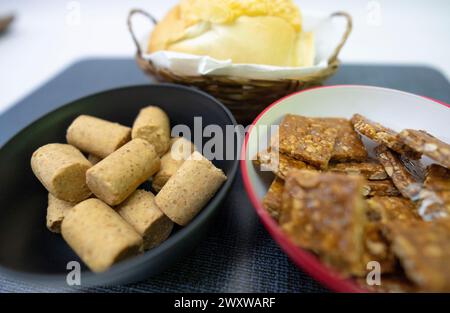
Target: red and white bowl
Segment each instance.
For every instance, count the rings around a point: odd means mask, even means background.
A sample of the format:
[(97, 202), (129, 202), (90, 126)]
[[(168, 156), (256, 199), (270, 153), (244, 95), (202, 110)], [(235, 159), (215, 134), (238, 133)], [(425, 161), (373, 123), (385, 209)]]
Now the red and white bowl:
[[(369, 86), (352, 86), (331, 86), (315, 88), (292, 94), (279, 100), (268, 107), (255, 119), (245, 139), (242, 151), (241, 169), (246, 191), (262, 222), (270, 234), (294, 263), (320, 282), (332, 290), (343, 292), (364, 292), (365, 290), (357, 285), (351, 279), (343, 279), (339, 274), (320, 262), (318, 258), (311, 253), (294, 245), (262, 206), (262, 199), (266, 193), (273, 178), (273, 174), (262, 172), (252, 164), (251, 158), (259, 151), (266, 148), (262, 145), (267, 142), (267, 131), (256, 131), (261, 127), (279, 124), (284, 115), (288, 113), (314, 117), (344, 117), (349, 118), (355, 113), (359, 113), (398, 131), (406, 128), (423, 129), (445, 141), (450, 143), (450, 105), (431, 99), (396, 90)], [(424, 159), (425, 164), (431, 161)]]

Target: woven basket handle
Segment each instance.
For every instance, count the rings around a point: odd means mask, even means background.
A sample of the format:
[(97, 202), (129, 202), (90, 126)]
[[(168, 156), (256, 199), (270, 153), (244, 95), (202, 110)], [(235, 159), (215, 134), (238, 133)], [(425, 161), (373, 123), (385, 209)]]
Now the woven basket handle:
[(149, 13), (143, 10), (139, 9), (133, 9), (129, 12), (127, 20), (128, 29), (131, 35), (133, 41), (136, 47), (138, 55), (141, 55), (142, 53), (141, 47), (137, 38), (134, 32), (132, 23), (132, 19), (137, 13), (146, 17), (155, 25), (157, 24), (157, 20)]
[(352, 30), (352, 19), (350, 15), (348, 13), (344, 12), (336, 12), (332, 14), (331, 14), (330, 18), (339, 17), (344, 17), (346, 21), (346, 29), (339, 43), (328, 60), (328, 64), (330, 64), (335, 63), (340, 52), (340, 51), (346, 42)]

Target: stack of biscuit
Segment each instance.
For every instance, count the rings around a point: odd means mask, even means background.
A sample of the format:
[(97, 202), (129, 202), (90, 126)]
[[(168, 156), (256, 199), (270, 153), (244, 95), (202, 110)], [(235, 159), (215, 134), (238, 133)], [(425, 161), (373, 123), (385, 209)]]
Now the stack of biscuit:
[[(281, 122), (278, 133), (272, 137), (269, 148), (257, 154), (253, 161), (263, 169), (275, 173), (275, 178), (263, 200), (263, 206), (295, 244), (316, 254), (324, 263), (338, 271), (344, 277), (353, 277), (367, 288), (383, 291), (450, 291), (450, 271), (447, 265), (450, 259), (450, 145), (423, 131), (408, 129), (398, 133), (357, 113), (350, 120), (338, 118), (314, 118), (288, 114)], [(368, 274), (367, 264), (372, 261), (379, 262), (382, 275), (382, 286), (368, 287), (362, 278)], [(361, 134), (377, 145), (371, 158), (361, 139)], [(420, 159), (424, 155), (436, 161), (424, 170)]]
[[(67, 129), (66, 138), (67, 144), (51, 143), (37, 149), (31, 157), (31, 166), (35, 175), (48, 191), (47, 226), (50, 231), (61, 234), (64, 239), (93, 272), (100, 272), (107, 270), (116, 262), (157, 246), (167, 239), (172, 231), (174, 223), (183, 226), (189, 223), (213, 196), (226, 179), (224, 173), (198, 152), (190, 141), (184, 138), (170, 138), (171, 133), (169, 117), (162, 109), (156, 106), (150, 106), (142, 109), (136, 118), (132, 128), (91, 116), (85, 115), (78, 116)], [(150, 179), (153, 192), (141, 186)]]

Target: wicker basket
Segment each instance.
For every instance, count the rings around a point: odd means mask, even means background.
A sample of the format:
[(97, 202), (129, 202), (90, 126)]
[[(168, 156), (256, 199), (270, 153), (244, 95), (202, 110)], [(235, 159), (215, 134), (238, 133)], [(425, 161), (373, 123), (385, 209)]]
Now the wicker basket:
[(157, 69), (150, 61), (143, 59), (142, 54), (141, 47), (133, 31), (132, 24), (132, 19), (135, 14), (140, 14), (146, 16), (156, 26), (157, 20), (148, 13), (139, 9), (134, 9), (129, 12), (128, 19), (128, 27), (132, 38), (136, 46), (137, 51), (135, 57), (138, 65), (145, 73), (162, 81), (194, 86), (214, 96), (227, 106), (232, 111), (238, 122), (243, 123), (251, 122), (266, 106), (278, 99), (290, 93), (315, 86), (321, 85), (323, 81), (336, 72), (340, 63), (337, 57), (341, 49), (345, 43), (352, 29), (352, 20), (350, 14), (343, 12), (332, 13), (331, 17), (339, 16), (346, 19), (346, 29), (338, 45), (329, 59), (327, 67), (319, 71), (299, 79), (267, 80), (242, 78), (238, 77), (209, 75), (197, 76), (181, 76), (173, 73), (166, 69)]

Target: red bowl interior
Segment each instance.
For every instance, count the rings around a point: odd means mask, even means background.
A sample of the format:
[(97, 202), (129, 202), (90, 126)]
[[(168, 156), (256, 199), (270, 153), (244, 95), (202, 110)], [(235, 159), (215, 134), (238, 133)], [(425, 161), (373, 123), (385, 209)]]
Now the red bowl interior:
[[(272, 237), (280, 246), (295, 264), (321, 283), (332, 290), (340, 292), (370, 292), (362, 288), (352, 280), (343, 278), (339, 273), (322, 263), (315, 255), (308, 251), (297, 246), (284, 234), (279, 226), (263, 207), (254, 190), (249, 177), (246, 166), (246, 159), (248, 139), (253, 127), (258, 121), (271, 107), (275, 106), (287, 98), (305, 91), (305, 90), (284, 97), (276, 101), (259, 114), (257, 118), (253, 121), (251, 126), (245, 138), (242, 150), (241, 161), (241, 170), (246, 191), (261, 221)], [(449, 105), (438, 100), (427, 98), (428, 99), (449, 107)], [(332, 88), (336, 86), (315, 87), (318, 88)]]

